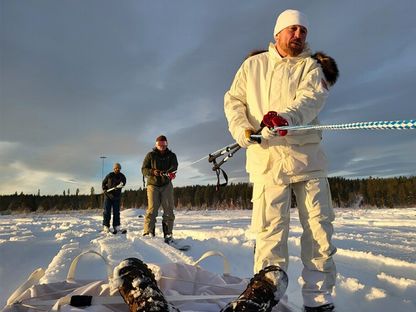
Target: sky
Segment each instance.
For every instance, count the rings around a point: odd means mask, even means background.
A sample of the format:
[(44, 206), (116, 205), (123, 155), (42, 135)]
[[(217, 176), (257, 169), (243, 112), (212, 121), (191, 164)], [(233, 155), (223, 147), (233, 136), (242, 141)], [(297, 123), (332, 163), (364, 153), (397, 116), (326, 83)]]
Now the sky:
[[(276, 18), (281, 11), (290, 8), (300, 9), (308, 16), (310, 24), (307, 40), (313, 51), (323, 51), (336, 59), (340, 72), (340, 78), (332, 90), (320, 117), (322, 124), (346, 123), (360, 121), (416, 119), (413, 94), (416, 75), (416, 25), (413, 18), (416, 7), (415, 0), (318, 1), (180, 0), (173, 1), (47, 0), (34, 1), (14, 0), (0, 0), (0, 194), (26, 193), (59, 194), (68, 189), (88, 194), (92, 187), (99, 191), (102, 175), (111, 171), (113, 162), (119, 162), (127, 179), (126, 189), (137, 189), (142, 186), (141, 164), (147, 152), (152, 149), (156, 136), (167, 135), (170, 149), (178, 155), (179, 169), (174, 185), (216, 184), (216, 176), (207, 160), (197, 161), (222, 147), (234, 142), (229, 134), (223, 108), (223, 98), (244, 58), (252, 50), (266, 48), (273, 39), (272, 33)], [(329, 162), (329, 175), (349, 178), (415, 175), (416, 159), (413, 155), (416, 149), (415, 131), (362, 131), (325, 131), (323, 143)], [(244, 152), (239, 152), (223, 166), (232, 182), (247, 181)]]
[[(126, 235), (103, 234), (96, 231), (101, 228), (102, 217), (98, 210), (55, 214), (0, 215), (0, 310), (11, 294), (35, 269), (44, 268), (45, 274), (40, 280), (41, 285), (65, 280), (72, 261), (76, 256), (87, 250), (98, 252), (108, 261), (110, 273), (125, 258), (136, 257), (156, 268), (152, 263), (164, 267), (163, 276), (175, 276), (172, 271), (173, 263), (193, 265), (206, 251), (214, 251), (222, 253), (229, 264), (229, 272), (233, 277), (252, 278), (254, 235), (250, 230), (251, 210), (217, 211), (178, 211), (176, 215), (174, 236), (178, 243), (192, 247), (188, 251), (181, 252), (163, 242), (160, 216), (156, 230), (156, 238), (141, 237), (144, 209), (126, 209), (121, 212), (122, 223), (128, 230)], [(333, 240), (338, 250), (334, 257), (337, 268), (337, 277), (334, 298), (337, 312), (375, 312), (384, 311), (407, 312), (416, 310), (416, 208), (400, 209), (364, 209), (345, 208), (335, 209), (336, 217), (334, 222), (335, 232)], [(302, 262), (300, 256), (300, 244), (302, 229), (297, 210), (292, 210), (288, 244), (289, 254), (287, 301), (294, 311), (302, 311), (301, 284)], [(206, 277), (206, 271), (223, 275), (224, 269), (224, 260), (216, 255), (201, 261), (197, 276), (190, 278), (192, 270), (179, 270), (183, 273), (179, 287), (171, 286), (170, 295), (175, 291), (184, 294), (183, 281), (189, 280), (202, 282), (191, 287), (193, 294), (215, 294), (219, 290), (210, 288), (212, 292), (207, 291), (207, 287), (219, 279)], [(101, 258), (88, 255), (81, 257), (75, 270), (75, 280), (107, 280), (106, 268)], [(219, 311), (218, 306), (193, 300), (179, 306), (181, 311)], [(170, 292), (162, 285), (172, 285), (172, 280), (168, 283), (160, 283), (163, 291)], [(102, 311), (97, 306), (84, 309), (90, 311)], [(100, 290), (101, 295), (108, 295), (105, 285)], [(238, 288), (237, 295), (245, 288), (245, 284)], [(156, 277), (162, 275), (155, 270)], [(98, 288), (88, 287), (89, 291)], [(62, 307), (62, 311), (70, 310)]]

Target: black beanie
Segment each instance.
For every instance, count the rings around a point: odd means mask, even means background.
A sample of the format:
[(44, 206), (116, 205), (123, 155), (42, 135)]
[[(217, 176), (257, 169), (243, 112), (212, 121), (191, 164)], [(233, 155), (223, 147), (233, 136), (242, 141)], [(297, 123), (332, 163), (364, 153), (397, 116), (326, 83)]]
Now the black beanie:
[(156, 142), (161, 141), (167, 141), (167, 140), (166, 136), (162, 135), (161, 135), (156, 138)]

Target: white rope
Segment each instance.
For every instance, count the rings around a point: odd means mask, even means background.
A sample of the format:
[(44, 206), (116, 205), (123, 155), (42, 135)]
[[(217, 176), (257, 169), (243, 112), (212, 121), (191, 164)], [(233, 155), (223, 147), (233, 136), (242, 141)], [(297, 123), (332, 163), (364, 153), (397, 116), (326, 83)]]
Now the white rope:
[(308, 130), (312, 129), (329, 130), (359, 130), (363, 129), (368, 130), (401, 130), (416, 129), (416, 120), (397, 120), (395, 121), (381, 121), (359, 122), (347, 123), (341, 124), (319, 125), (309, 125), (291, 126), (275, 127), (274, 130)]
[[(405, 130), (416, 129), (416, 120), (398, 120), (394, 121), (381, 121), (361, 122), (357, 122), (340, 124), (318, 125), (310, 125), (288, 126), (275, 127), (272, 129), (275, 133), (279, 130), (288, 130), (292, 131), (311, 130), (313, 129), (318, 130)], [(262, 138), (262, 135), (251, 135), (252, 138)]]

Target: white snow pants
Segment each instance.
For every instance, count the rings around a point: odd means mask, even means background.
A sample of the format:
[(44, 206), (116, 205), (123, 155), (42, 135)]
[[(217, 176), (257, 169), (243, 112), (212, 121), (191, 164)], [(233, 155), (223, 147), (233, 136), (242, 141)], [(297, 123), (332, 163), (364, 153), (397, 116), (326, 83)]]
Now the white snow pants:
[(276, 264), (287, 271), (289, 257), (288, 252), (288, 240), (291, 199), (291, 191), (293, 190), (295, 195), (301, 224), (303, 228), (303, 233), (301, 237), (301, 257), (304, 267), (302, 273), (304, 284), (302, 288), (302, 293), (305, 306), (313, 307), (333, 302), (331, 294), (336, 281), (336, 268), (332, 257), (337, 250), (331, 243), (334, 215), (328, 180), (325, 178), (321, 178), (284, 185), (275, 185), (265, 186), (261, 184), (254, 184), (253, 195), (253, 206), (252, 227), (257, 233), (254, 260), (254, 273), (271, 264)]

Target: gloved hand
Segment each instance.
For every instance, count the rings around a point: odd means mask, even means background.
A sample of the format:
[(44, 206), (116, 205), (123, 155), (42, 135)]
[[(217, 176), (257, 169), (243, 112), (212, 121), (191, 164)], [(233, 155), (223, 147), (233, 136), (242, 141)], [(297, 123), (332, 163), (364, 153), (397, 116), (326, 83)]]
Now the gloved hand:
[(157, 169), (151, 169), (151, 172), (153, 176), (161, 176), (161, 171)]
[(172, 180), (176, 178), (176, 173), (174, 172), (168, 172), (167, 174), (170, 180)]
[(240, 146), (246, 148), (250, 145), (258, 142), (252, 140), (250, 136), (253, 134), (254, 134), (254, 130), (250, 129), (246, 129), (240, 136), (240, 137), (237, 142)]
[[(265, 115), (264, 116), (261, 125), (262, 126), (266, 126), (271, 129), (275, 127), (288, 126), (289, 124), (287, 120), (274, 111), (270, 111)], [(287, 130), (279, 130), (277, 131), (280, 136), (284, 136), (287, 134)]]
[(274, 137), (278, 135), (278, 133), (274, 131), (267, 127), (264, 127), (261, 132), (262, 138), (266, 140), (269, 140)]

